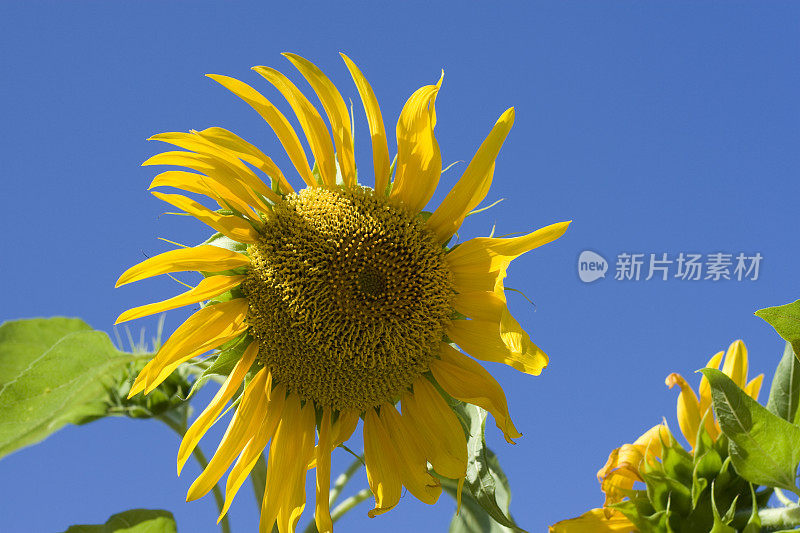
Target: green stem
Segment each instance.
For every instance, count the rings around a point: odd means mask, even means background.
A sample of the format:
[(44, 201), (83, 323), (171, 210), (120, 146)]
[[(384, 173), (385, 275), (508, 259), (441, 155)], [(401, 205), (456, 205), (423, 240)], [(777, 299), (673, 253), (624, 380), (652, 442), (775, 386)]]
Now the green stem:
[(354, 462), (350, 464), (346, 470), (337, 478), (329, 494), (329, 505), (333, 505), (340, 495), (346, 485), (353, 476), (360, 468), (363, 464), (363, 456), (359, 456)]
[(786, 506), (795, 505), (796, 503), (789, 498), (783, 491), (782, 489), (775, 487), (774, 492), (777, 498), (782, 504)]
[(332, 511), (331, 516), (332, 522), (334, 523), (346, 513), (362, 502), (370, 498), (372, 494), (371, 489), (365, 488), (360, 491), (356, 494), (346, 499)]
[(782, 529), (789, 529), (800, 526), (800, 506), (794, 504), (780, 508), (769, 508), (761, 509), (758, 513), (761, 523), (762, 531), (776, 531)]
[[(162, 416), (156, 417), (182, 437), (186, 434), (186, 421), (184, 416), (182, 422), (175, 420), (174, 417), (170, 417), (169, 412)], [(193, 455), (203, 471), (208, 466), (208, 462), (199, 446), (196, 446), (193, 452)], [(212, 489), (218, 510), (221, 513), (224, 507), (224, 496), (216, 483)], [(227, 514), (222, 517), (219, 523), (222, 533), (231, 533), (229, 520)]]

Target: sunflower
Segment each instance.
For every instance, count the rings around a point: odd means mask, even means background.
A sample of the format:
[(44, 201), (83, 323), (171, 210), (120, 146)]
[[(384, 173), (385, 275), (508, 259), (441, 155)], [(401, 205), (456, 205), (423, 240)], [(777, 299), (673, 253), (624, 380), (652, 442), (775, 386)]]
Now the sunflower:
[(306, 471), (316, 468), (316, 525), (321, 533), (332, 531), (328, 498), (332, 450), (349, 438), (362, 418), (367, 479), (375, 500), (371, 518), (396, 506), (403, 488), (425, 503), (434, 504), (442, 491), (435, 474), (464, 482), (467, 460), (465, 432), (445, 395), (489, 410), (508, 442), (521, 436), (511, 421), (503, 389), (478, 362), (455, 349), (456, 345), (476, 359), (503, 364), (537, 376), (549, 361), (507, 310), (503, 281), (511, 260), (562, 235), (570, 222), (561, 222), (515, 238), (476, 238), (448, 248), (447, 244), (468, 214), (483, 200), (491, 184), (496, 157), (514, 121), (513, 107), (502, 114), (452, 189), (433, 212), (423, 211), (435, 191), (441, 172), (441, 156), (435, 136), (435, 100), (443, 81), (419, 88), (406, 102), (397, 123), (397, 161), (391, 164), (382, 116), (373, 89), (353, 62), (342, 54), (362, 100), (371, 134), (374, 187), (362, 186), (357, 181), (350, 116), (342, 95), (317, 66), (295, 54), (284, 54), (313, 89), (331, 126), (289, 78), (268, 66), (252, 68), (283, 95), (296, 115), (315, 160), (312, 166), (291, 123), (270, 101), (249, 85), (228, 76), (208, 75), (259, 112), (277, 136), (304, 186), (296, 191), (276, 164), (257, 147), (221, 127), (151, 137), (184, 149), (157, 154), (143, 164), (183, 166), (195, 172), (169, 170), (156, 176), (150, 187), (172, 187), (207, 197), (219, 205), (214, 210), (182, 194), (152, 193), (219, 232), (203, 245), (175, 249), (143, 261), (123, 273), (116, 286), (158, 275), (181, 271), (200, 271), (205, 278), (185, 294), (123, 312), (120, 322), (199, 302), (207, 302), (172, 334), (134, 381), (129, 395), (152, 391), (180, 365), (219, 347), (240, 356), (213, 400), (188, 429), (178, 452), (178, 472), (205, 433), (222, 414), (228, 402), (237, 401), (235, 412), (212, 460), (188, 490), (188, 501), (206, 495), (233, 464), (227, 479), (224, 514), (261, 453), (269, 445), (266, 487), (261, 509), (260, 531), (269, 531), (275, 520), (281, 532), (293, 531), (305, 506)]
[[(551, 533), (576, 533), (586, 531), (604, 533), (637, 531), (635, 525), (620, 511), (612, 507), (631, 494), (635, 482), (643, 482), (642, 471), (646, 464), (662, 458), (665, 444), (673, 442), (674, 438), (664, 422), (649, 429), (632, 444), (626, 444), (612, 451), (605, 465), (598, 472), (597, 477), (605, 496), (604, 508), (595, 508), (576, 518), (559, 522), (550, 528)], [(713, 417), (711, 390), (708, 380), (702, 376), (699, 388), (699, 397), (680, 374), (672, 373), (665, 380), (667, 387), (679, 386), (680, 392), (677, 403), (677, 416), (681, 432), (690, 446), (688, 453), (694, 455), (701, 424), (704, 433), (713, 443), (720, 438), (721, 433), (718, 421)], [(763, 379), (763, 373), (748, 381), (748, 359), (746, 347), (741, 340), (735, 340), (724, 353), (719, 352), (710, 358), (705, 367), (717, 369), (723, 363), (722, 371), (751, 397), (757, 401)]]

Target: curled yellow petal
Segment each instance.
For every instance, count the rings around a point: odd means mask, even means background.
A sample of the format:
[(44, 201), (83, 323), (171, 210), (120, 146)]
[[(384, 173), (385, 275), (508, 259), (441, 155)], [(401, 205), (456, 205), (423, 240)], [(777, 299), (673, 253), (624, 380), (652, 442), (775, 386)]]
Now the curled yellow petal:
[(562, 236), (571, 222), (567, 221), (550, 225), (523, 236), (511, 238), (501, 238), (481, 237), (472, 239), (461, 244), (450, 251), (446, 257), (447, 262), (457, 279), (460, 273), (481, 273), (497, 271), (507, 268), (513, 259), (533, 249), (553, 241)]
[(629, 533), (636, 531), (636, 527), (623, 514), (618, 511), (614, 511), (610, 517), (606, 517), (606, 510), (602, 508), (595, 508), (575, 518), (559, 522), (549, 527), (549, 533)]
[(514, 108), (509, 108), (500, 117), (487, 137), (483, 142), (460, 179), (447, 195), (440, 205), (426, 222), (427, 227), (436, 234), (440, 242), (444, 242), (452, 236), (461, 224), (466, 215), (478, 205), (487, 194), (491, 184), (494, 169), (494, 165), (500, 149), (514, 122)]
[(677, 384), (681, 390), (677, 403), (677, 415), (680, 428), (682, 433), (691, 446), (694, 448), (702, 416), (699, 407), (699, 401), (693, 390), (688, 384), (683, 377), (676, 373), (672, 373), (666, 378), (665, 383), (670, 389)]
[(660, 424), (651, 428), (641, 436), (632, 444), (626, 444), (612, 451), (604, 467), (599, 470), (597, 476), (601, 484), (601, 488), (606, 495), (605, 506), (621, 501), (632, 488), (635, 481), (643, 481), (639, 471), (642, 461), (660, 457), (662, 453), (662, 441), (669, 442), (672, 437), (665, 425)]
[(422, 438), (420, 442), (426, 452), (426, 456), (437, 473), (452, 479), (460, 479), (465, 476), (467, 464), (467, 444), (463, 429), (455, 414), (440, 394), (424, 376), (420, 376), (413, 384), (413, 393), (406, 392), (402, 398), (403, 417), (407, 417), (410, 425), (416, 428)]
[(407, 419), (401, 416), (393, 405), (384, 402), (381, 406), (379, 416), (388, 434), (396, 454), (399, 476), (402, 482), (415, 497), (427, 504), (432, 504), (436, 502), (442, 490), (440, 482), (428, 473), (425, 455), (422, 450), (421, 437), (416, 428), (409, 424)]
[(148, 259), (126, 270), (117, 281), (116, 287), (139, 280), (167, 273), (186, 271), (220, 272), (250, 265), (250, 261), (247, 256), (218, 247), (210, 245), (202, 245), (194, 247), (169, 251)]
[(257, 91), (250, 86), (236, 79), (227, 76), (208, 74), (207, 76), (225, 87), (248, 104), (270, 125), (300, 176), (308, 186), (316, 186), (316, 182), (313, 176), (304, 151), (294, 130), (286, 118), (273, 104)]
[(441, 344), (440, 360), (433, 360), (430, 365), (431, 372), (439, 385), (451, 396), (459, 400), (481, 407), (490, 413), (495, 420), (497, 426), (503, 433), (508, 442), (513, 443), (513, 439), (518, 438), (522, 436), (515, 427), (509, 415), (506, 397), (502, 388), (492, 376), (480, 364), (446, 344)]
[(137, 307), (126, 311), (119, 316), (115, 324), (143, 317), (210, 299), (236, 287), (244, 280), (246, 276), (220, 276), (205, 277), (197, 286), (182, 294), (166, 300)]
[(380, 109), (372, 88), (362, 73), (349, 57), (342, 53), (340, 54), (344, 60), (358, 89), (366, 113), (372, 144), (375, 184), (375, 191), (381, 195), (388, 185), (390, 176), (390, 161), (386, 133)]
[(453, 308), (460, 313), (472, 319), (495, 322), (500, 322), (506, 307), (505, 298), (492, 291), (471, 291), (457, 294), (453, 297), (452, 304)]
[[(701, 417), (705, 416), (705, 414), (712, 405), (711, 388), (709, 383), (706, 377), (702, 375), (699, 388), (699, 408)], [(706, 368), (711, 368), (718, 369), (723, 356), (723, 352), (719, 352), (711, 357), (706, 366)], [(707, 418), (706, 427), (707, 429), (709, 425), (713, 425), (713, 420), (708, 420)]]
[(441, 174), (441, 156), (439, 146), (434, 135), (435, 119), (434, 111), (435, 99), (439, 89), (439, 84), (425, 86), (417, 90), (408, 100), (402, 110), (396, 129), (398, 150), (394, 184), (390, 195), (391, 199), (401, 202), (413, 213), (418, 213), (423, 209), (434, 193)]
[(232, 398), (242, 383), (247, 373), (254, 362), (258, 351), (258, 342), (252, 342), (244, 351), (241, 359), (237, 362), (231, 373), (204, 410), (186, 431), (179, 447), (177, 465), (178, 474), (179, 476), (183, 467), (202, 437), (216, 421), (226, 405)]
[(446, 326), (446, 333), (453, 342), (466, 352), (477, 359), (505, 364), (522, 372), (538, 376), (548, 363), (548, 357), (540, 348), (533, 343), (510, 314), (506, 312), (504, 316), (504, 321), (500, 323), (477, 320), (453, 320)]
[(221, 208), (227, 209), (231, 207), (242, 213), (255, 215), (250, 206), (235, 193), (218, 181), (206, 175), (183, 171), (165, 171), (155, 176), (148, 189), (167, 186), (180, 189), (185, 191), (204, 195), (216, 201)]
[(253, 226), (240, 217), (228, 215), (222, 215), (185, 196), (174, 194), (165, 194), (153, 191), (154, 196), (177, 207), (226, 236), (238, 242), (251, 244), (258, 241), (259, 235)]

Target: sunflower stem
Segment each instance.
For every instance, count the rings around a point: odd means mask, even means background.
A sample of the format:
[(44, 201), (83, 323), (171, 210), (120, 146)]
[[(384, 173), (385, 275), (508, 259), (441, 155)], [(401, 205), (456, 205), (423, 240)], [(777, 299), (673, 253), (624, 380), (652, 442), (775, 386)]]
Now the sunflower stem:
[(372, 494), (371, 490), (369, 488), (365, 488), (345, 500), (339, 505), (332, 510), (331, 517), (333, 524), (346, 513), (362, 502), (370, 498)]
[(337, 478), (329, 494), (329, 504), (333, 505), (336, 501), (344, 488), (353, 476), (360, 468), (364, 461), (363, 456), (357, 456), (357, 459), (349, 465), (347, 469), (341, 474)]
[[(176, 413), (169, 411), (163, 415), (156, 417), (182, 437), (186, 434), (187, 427), (188, 409), (183, 409), (183, 415), (178, 415), (182, 420), (176, 420)], [(224, 507), (224, 497), (217, 483), (212, 490), (218, 511), (221, 513)], [(193, 454), (202, 471), (208, 466), (208, 461), (198, 445), (193, 452)], [(220, 521), (219, 525), (222, 533), (231, 533), (229, 520), (226, 513)]]

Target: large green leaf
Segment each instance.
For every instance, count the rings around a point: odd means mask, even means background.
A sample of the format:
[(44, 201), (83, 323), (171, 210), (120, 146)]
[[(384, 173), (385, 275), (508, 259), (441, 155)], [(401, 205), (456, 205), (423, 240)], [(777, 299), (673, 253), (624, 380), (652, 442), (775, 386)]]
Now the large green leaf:
[[(459, 402), (455, 409), (469, 433), (468, 440), (468, 461), (465, 484), (465, 492), (469, 492), (476, 505), (471, 505), (469, 512), (475, 513), (479, 508), (500, 525), (517, 532), (525, 532), (514, 521), (509, 511), (510, 498), (511, 494), (507, 478), (500, 467), (497, 457), (486, 445), (484, 434), (487, 412), (481, 408), (470, 404)], [(450, 531), (473, 531), (469, 529), (455, 530)], [(505, 531), (504, 528), (496, 531)], [(459, 518), (455, 517), (454, 522)]]
[(105, 524), (97, 525), (74, 525), (68, 528), (64, 533), (177, 533), (177, 528), (173, 516), (170, 512), (161, 510), (135, 509), (112, 515)]
[(0, 457), (20, 448), (38, 442), (68, 423), (84, 423), (106, 414), (108, 396), (105, 389), (119, 381), (128, 364), (137, 357), (116, 350), (105, 332), (94, 331), (81, 320), (60, 318), (19, 320), (0, 324), (0, 436)]
[(777, 368), (773, 378), (768, 401), (766, 406), (769, 411), (794, 424), (798, 425), (798, 403), (800, 403), (800, 362), (796, 357), (791, 343), (787, 342), (783, 356)]
[(795, 484), (795, 478), (800, 456), (800, 428), (775, 415), (752, 399), (727, 376), (718, 370), (709, 368), (701, 370), (710, 383), (712, 394), (713, 406), (723, 432), (730, 440), (729, 450), (733, 465), (739, 475), (752, 483), (791, 490), (800, 493)]
[(755, 314), (770, 324), (784, 340), (788, 341), (793, 347), (795, 355), (800, 358), (800, 300), (781, 306), (771, 307), (758, 310)]

